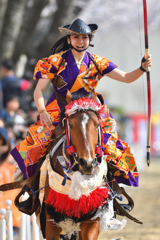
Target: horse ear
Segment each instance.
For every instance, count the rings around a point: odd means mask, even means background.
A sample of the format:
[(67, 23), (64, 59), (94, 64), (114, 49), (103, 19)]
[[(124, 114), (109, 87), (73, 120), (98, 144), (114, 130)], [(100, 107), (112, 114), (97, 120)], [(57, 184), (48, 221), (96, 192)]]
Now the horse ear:
[(97, 96), (95, 90), (93, 89), (91, 93), (91, 99), (93, 99), (96, 103), (97, 101)]
[(72, 101), (72, 96), (70, 91), (68, 90), (67, 89), (66, 100), (68, 104)]

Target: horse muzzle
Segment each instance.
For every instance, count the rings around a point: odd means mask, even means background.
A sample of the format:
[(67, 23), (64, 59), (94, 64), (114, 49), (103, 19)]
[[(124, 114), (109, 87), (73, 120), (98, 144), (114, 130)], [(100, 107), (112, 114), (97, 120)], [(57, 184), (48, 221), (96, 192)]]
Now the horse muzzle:
[(78, 160), (79, 166), (79, 170), (84, 174), (92, 174), (95, 167), (96, 167), (98, 163), (97, 164), (97, 159), (95, 158), (90, 161), (87, 160), (83, 158), (79, 158)]

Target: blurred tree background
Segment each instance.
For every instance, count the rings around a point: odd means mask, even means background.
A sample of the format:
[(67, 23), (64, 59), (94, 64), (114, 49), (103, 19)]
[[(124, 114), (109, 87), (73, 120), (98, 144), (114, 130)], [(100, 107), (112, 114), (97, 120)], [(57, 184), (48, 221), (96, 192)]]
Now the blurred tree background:
[[(100, 37), (99, 44), (102, 36), (109, 32), (111, 36), (115, 31), (129, 39), (129, 30), (133, 31), (135, 36), (134, 41), (139, 41), (137, 25), (138, 4), (137, 1), (131, 0), (129, 4), (126, 0), (122, 1), (112, 0), (113, 1), (95, 0), (28, 0), (0, 0), (0, 61), (4, 58), (11, 58), (16, 63), (22, 54), (26, 56), (28, 64), (34, 65), (38, 59), (48, 56), (51, 48), (56, 41), (61, 36), (58, 29), (60, 26), (71, 23), (75, 18), (80, 16), (88, 23), (96, 23), (100, 25), (99, 33)], [(149, 23), (154, 30), (158, 28), (159, 24), (159, 16), (158, 12), (160, 7), (159, 1), (155, 0), (148, 0)], [(139, 6), (141, 10), (139, 14), (142, 16), (142, 1), (139, 1)], [(102, 42), (101, 48), (104, 47)], [(129, 41), (133, 41), (133, 39)]]
[(49, 55), (51, 48), (58, 38), (60, 38), (58, 27), (71, 22), (81, 11), (85, 5), (85, 1), (65, 0), (0, 0), (0, 61), (5, 58), (13, 59), (15, 63), (20, 59), (21, 55), (25, 55), (27, 59), (27, 62), (30, 66), (35, 65), (38, 59)]
[[(111, 0), (30, 0), (0, 0), (0, 61), (5, 58), (11, 58), (14, 62), (16, 66), (16, 73), (19, 77), (23, 76), (24, 70), (30, 70), (32, 73), (35, 65), (39, 59), (50, 56), (51, 49), (55, 42), (62, 36), (57, 28), (61, 26), (70, 23), (77, 17), (82, 19), (87, 23), (97, 23), (99, 28), (94, 38), (94, 43), (95, 47), (89, 49), (90, 52), (112, 60), (121, 69), (127, 72), (139, 67), (144, 51), (143, 4), (143, 0)], [(121, 106), (127, 111), (132, 111), (143, 112), (143, 106), (138, 102), (142, 102), (141, 97), (143, 98), (141, 91), (141, 81), (136, 81), (128, 86), (121, 83), (115, 82), (107, 77), (107, 81), (103, 80), (98, 85), (98, 91), (102, 92), (105, 98), (109, 99), (109, 104), (113, 106)], [(155, 93), (159, 89), (158, 70), (158, 66), (160, 50), (159, 45), (160, 34), (159, 30), (160, 24), (160, 17), (159, 13), (160, 7), (160, 0), (147, 0), (148, 16), (149, 43), (150, 51), (153, 57), (153, 65), (151, 69), (152, 89)], [(152, 99), (154, 111), (159, 111), (160, 94), (152, 94)]]

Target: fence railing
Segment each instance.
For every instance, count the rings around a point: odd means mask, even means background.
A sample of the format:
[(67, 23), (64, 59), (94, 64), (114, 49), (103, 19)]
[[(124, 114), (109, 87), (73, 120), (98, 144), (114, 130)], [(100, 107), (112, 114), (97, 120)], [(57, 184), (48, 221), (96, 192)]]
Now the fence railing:
[[(36, 222), (36, 216), (34, 213), (31, 217), (23, 213), (21, 213), (21, 224), (20, 228), (19, 235), (20, 236), (16, 237), (16, 240), (43, 240), (43, 238), (38, 226)], [(2, 208), (1, 210), (0, 208), (0, 240), (14, 240), (13, 233), (12, 213), (12, 212), (10, 209), (10, 205), (12, 204), (11, 200), (7, 200), (6, 203), (6, 209)], [(124, 237), (119, 237), (121, 238), (114, 238), (110, 240), (120, 240)]]
[[(36, 222), (36, 217), (34, 213), (31, 217), (23, 213), (21, 213), (21, 221), (19, 233), (17, 237), (16, 236), (16, 240), (42, 240), (41, 234), (38, 226)], [(13, 225), (12, 212), (10, 208), (11, 204), (12, 204), (11, 200), (7, 200), (6, 203), (6, 209), (3, 209), (5, 208), (0, 209), (0, 239), (3, 240), (14, 240)]]

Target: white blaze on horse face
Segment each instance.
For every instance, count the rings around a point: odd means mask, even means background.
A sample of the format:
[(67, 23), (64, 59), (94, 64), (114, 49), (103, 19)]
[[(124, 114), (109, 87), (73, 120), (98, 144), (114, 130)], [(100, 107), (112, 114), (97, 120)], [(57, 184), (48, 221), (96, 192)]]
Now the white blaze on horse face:
[(89, 144), (86, 134), (86, 126), (89, 120), (89, 116), (85, 113), (84, 112), (83, 117), (82, 124), (84, 136), (86, 141), (86, 145), (88, 152), (89, 157), (88, 161), (92, 161), (92, 157), (91, 157)]

